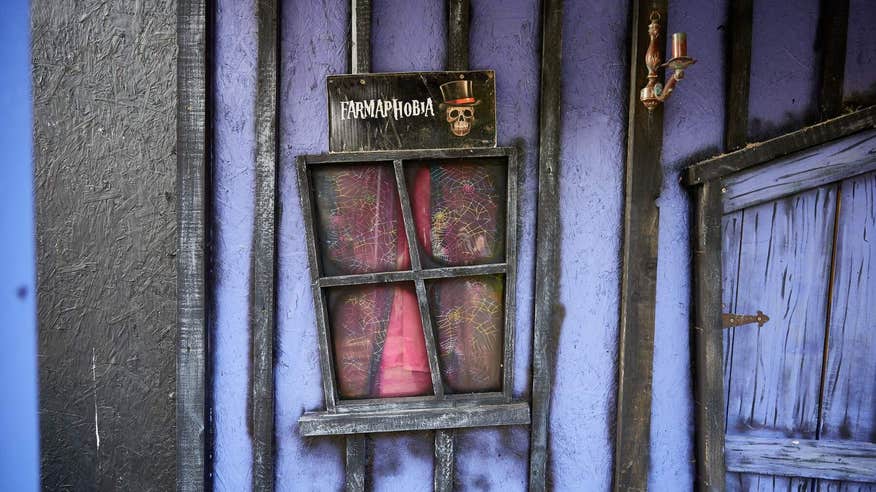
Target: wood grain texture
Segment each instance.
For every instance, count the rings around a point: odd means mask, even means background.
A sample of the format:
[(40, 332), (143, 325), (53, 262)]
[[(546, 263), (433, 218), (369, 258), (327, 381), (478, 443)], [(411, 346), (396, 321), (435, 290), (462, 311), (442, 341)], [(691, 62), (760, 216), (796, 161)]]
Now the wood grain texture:
[(834, 187), (823, 187), (744, 211), (745, 227), (742, 240), (736, 310), (744, 312), (761, 310), (772, 319), (762, 327), (741, 327), (735, 330), (732, 358), (732, 375), (725, 385), (728, 389), (727, 410), (727, 434), (734, 435), (815, 438), (827, 302), (827, 291), (835, 214), (836, 196)]
[[(722, 313), (737, 313), (738, 284), (742, 238), (744, 227), (744, 218), (742, 210), (722, 216), (722, 290), (722, 304), (721, 309)], [(727, 388), (724, 388), (724, 382), (730, 380), (732, 373), (733, 340), (736, 328), (723, 329), (723, 379), (720, 384), (724, 389), (723, 394), (724, 401), (727, 401)], [(721, 429), (725, 430), (726, 425), (722, 424)], [(721, 417), (726, 423), (726, 415)]]
[(843, 100), (843, 89), (847, 43), (849, 8), (849, 0), (821, 0), (820, 5), (818, 41), (820, 63), (818, 104), (821, 120), (836, 117), (841, 113)]
[(485, 405), (470, 405), (442, 408), (374, 410), (345, 413), (321, 412), (307, 412), (299, 420), (299, 433), (303, 436), (337, 435), (441, 429), (517, 425), (530, 424), (529, 405), (525, 402), (513, 402), (507, 404)]
[(471, 10), (470, 0), (446, 0), (448, 9), (447, 40), (447, 60), (446, 69), (450, 71), (456, 71), (469, 70), (469, 46), (470, 8)]
[(345, 492), (361, 492), (365, 490), (367, 457), (367, 438), (363, 435), (352, 435), (347, 437), (346, 442), (345, 469)]
[(725, 103), (725, 138), (724, 147), (726, 151), (733, 151), (745, 146), (748, 139), (749, 109), (749, 95), (751, 72), (751, 58), (753, 7), (753, 0), (729, 0), (728, 22), (729, 28), (727, 45), (728, 66), (726, 70), (727, 78), (727, 91)]
[[(722, 382), (724, 371), (723, 356), (722, 299), (722, 227), (720, 191), (718, 182), (711, 182), (696, 188), (695, 203), (695, 242), (693, 271), (694, 277), (693, 297), (694, 313), (694, 333), (695, 403), (697, 466), (696, 488), (702, 491), (722, 490), (725, 482), (724, 449), (724, 392)], [(733, 250), (731, 241), (729, 250), (731, 256)]]
[(639, 91), (646, 83), (645, 55), (649, 46), (648, 26), (652, 12), (659, 12), (663, 26), (667, 25), (667, 2), (663, 0), (637, 0), (631, 3), (631, 65), (628, 110), (629, 115), (625, 175), (624, 227), (618, 372), (617, 418), (615, 439), (614, 490), (643, 490), (647, 489), (650, 444), (651, 392), (653, 366), (659, 214), (657, 204), (663, 179), (660, 159), (663, 133), (663, 109), (661, 104), (651, 112), (639, 101)]
[(372, 10), (371, 0), (350, 0), (350, 25), (351, 29), (350, 36), (350, 73), (354, 74), (371, 72), (372, 54), (371, 36)]
[(250, 403), (251, 432), (253, 457), (252, 488), (257, 491), (272, 491), (274, 487), (274, 352), (276, 261), (276, 229), (277, 127), (278, 6), (276, 0), (258, 0), (256, 13), (258, 25), (257, 80), (255, 114), (256, 147), (255, 164), (255, 210), (253, 236), (250, 302), (251, 366)]
[[(192, 338), (180, 338), (181, 347), (190, 346), (193, 361), (201, 349), (197, 323), (199, 300), (192, 298), (185, 308), (177, 303), (178, 258), (178, 199), (190, 199), (195, 212), (201, 195), (179, 196), (177, 186), (178, 153), (189, 152), (192, 190), (199, 190), (204, 153), (197, 151), (198, 139), (187, 144), (177, 140), (177, 61), (187, 53), (177, 51), (177, 13), (192, 13), (191, 23), (200, 16), (174, 0), (130, 2), (34, 0), (31, 4), (31, 36), (35, 198), (41, 488), (48, 490), (171, 490), (177, 486), (177, 307), (189, 318)], [(203, 124), (202, 106), (192, 106), (187, 122)], [(195, 424), (203, 413), (203, 406), (193, 405), (185, 417)], [(197, 36), (181, 42), (203, 46), (203, 39)], [(190, 251), (192, 267), (199, 265), (197, 251)]]
[(435, 431), (434, 452), (434, 463), (433, 490), (436, 492), (451, 492), (454, 487), (454, 461), (455, 457), (454, 448), (456, 436), (456, 430), (440, 429)]
[(535, 298), (532, 358), (532, 422), (530, 430), (530, 456), (529, 491), (540, 492), (546, 490), (547, 485), (549, 414), (554, 354), (550, 352), (554, 344), (552, 340), (556, 335), (554, 314), (557, 310), (559, 275), (559, 240), (561, 236), (559, 216), (559, 183), (558, 179), (560, 149), (559, 145), (561, 112), (561, 68), (563, 0), (546, 0), (542, 3), (541, 24), (542, 45), (541, 54), (538, 173), (535, 282), (534, 294)]
[(835, 141), (795, 153), (762, 166), (755, 167), (730, 176), (724, 179), (724, 211), (728, 212), (757, 205), (819, 186), (838, 181), (876, 169), (876, 130), (866, 130), (844, 139)]
[(876, 229), (876, 172), (865, 175), (841, 183), (835, 274), (829, 332), (827, 365), (825, 375), (820, 434), (821, 439), (839, 439), (876, 443), (876, 332), (876, 312), (873, 307), (876, 296), (876, 249), (872, 237)]
[(177, 489), (184, 491), (197, 491), (205, 488), (209, 471), (206, 446), (207, 358), (205, 252), (207, 206), (205, 194), (207, 170), (207, 57), (208, 43), (207, 8), (205, 0), (181, 0), (178, 8), (177, 29), (178, 42), (177, 165), (179, 247), (178, 262), (178, 314), (179, 332), (177, 361)]
[(761, 438), (737, 436), (728, 436), (726, 440), (726, 462), (728, 471), (798, 477), (821, 478), (831, 480), (843, 480), (865, 482), (876, 482), (876, 444), (863, 442), (824, 440)]
[(687, 168), (683, 179), (689, 185), (700, 184), (713, 179), (721, 178), (751, 167), (768, 162), (777, 158), (865, 130), (876, 127), (876, 106), (872, 106), (762, 142), (751, 144), (742, 149), (721, 155), (702, 161)]

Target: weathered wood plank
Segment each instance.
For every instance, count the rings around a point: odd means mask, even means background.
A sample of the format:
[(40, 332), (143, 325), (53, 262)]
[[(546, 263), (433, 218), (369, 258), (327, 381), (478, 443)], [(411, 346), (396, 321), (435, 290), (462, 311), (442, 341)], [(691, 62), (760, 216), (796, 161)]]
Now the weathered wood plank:
[(751, 144), (742, 149), (702, 161), (687, 168), (684, 181), (689, 185), (694, 185), (729, 175), (792, 153), (864, 130), (876, 127), (876, 105), (817, 124), (767, 141)]
[(361, 73), (366, 73), (371, 71), (372, 52), (371, 39), (372, 7), (371, 0), (350, 0), (350, 13), (351, 17), (350, 22), (351, 29), (350, 36), (350, 73), (354, 74)]
[(177, 173), (179, 204), (178, 305), (179, 338), (177, 352), (177, 488), (182, 491), (197, 491), (205, 488), (209, 465), (206, 456), (206, 434), (207, 370), (205, 246), (206, 234), (207, 114), (207, 6), (205, 0), (180, 0), (177, 12), (177, 38), (179, 57), (177, 62), (178, 92), (177, 115)]
[(446, 69), (450, 71), (460, 71), (469, 70), (469, 38), (470, 16), (470, 0), (447, 0), (448, 11), (447, 48), (447, 60)]
[(277, 125), (278, 11), (277, 0), (258, 0), (256, 13), (258, 25), (257, 78), (255, 114), (256, 147), (255, 164), (255, 210), (250, 289), (251, 379), (250, 386), (250, 408), (253, 461), (252, 478), (253, 490), (273, 491), (274, 485), (274, 350), (276, 259), (276, 228)]
[(724, 181), (724, 213), (753, 206), (819, 186), (838, 181), (876, 169), (876, 130), (866, 130), (849, 137), (792, 154), (763, 166), (759, 166), (727, 177)]
[(349, 435), (346, 440), (345, 469), (345, 492), (361, 492), (365, 490), (367, 455), (366, 435)]
[(876, 482), (876, 444), (866, 442), (804, 439), (783, 439), (734, 436), (726, 436), (726, 460), (728, 471), (786, 476), (791, 477), (803, 477), (866, 482)]
[[(744, 218), (741, 210), (723, 216), (722, 223), (722, 312), (738, 313), (736, 308), (738, 293), (737, 281), (739, 272), (742, 237), (744, 230)], [(733, 339), (735, 332), (735, 328), (723, 329), (723, 385), (725, 402), (727, 395), (728, 383), (731, 378), (732, 370)], [(720, 418), (726, 420), (726, 414)]]
[(452, 492), (454, 483), (454, 454), (455, 435), (456, 431), (444, 429), (435, 430), (434, 455), (434, 465), (433, 490), (436, 492)]
[(506, 404), (461, 406), (457, 407), (425, 409), (382, 410), (366, 411), (351, 413), (317, 412), (307, 412), (299, 420), (299, 433), (303, 436), (360, 434), (365, 433), (407, 431), (514, 425), (525, 425), (530, 423), (529, 405), (525, 402), (515, 402)]
[(702, 491), (721, 490), (725, 484), (724, 449), (724, 394), (722, 382), (723, 370), (723, 332), (721, 316), (722, 276), (722, 221), (719, 183), (711, 182), (696, 189), (694, 262), (693, 266), (694, 280), (693, 294), (694, 314), (695, 406), (697, 462), (697, 489)]
[(822, 404), (822, 412), (819, 439), (844, 439), (856, 441), (872, 441), (876, 435), (876, 323), (876, 310), (872, 307), (876, 296), (876, 249), (872, 237), (876, 229), (876, 172), (845, 181), (841, 185), (832, 306), (829, 329), (828, 353)]
[(727, 418), (727, 434), (731, 435), (815, 438), (826, 319), (826, 301), (835, 214), (836, 194), (834, 187), (823, 187), (744, 211), (745, 228), (742, 240), (736, 310), (745, 312), (761, 310), (772, 318), (765, 326), (736, 330), (732, 358), (732, 378), (728, 381)]
[(500, 157), (507, 156), (516, 150), (512, 147), (495, 147), (491, 148), (463, 149), (402, 150), (365, 152), (352, 152), (311, 155), (305, 156), (307, 164), (312, 165), (326, 164), (383, 161), (391, 162), (397, 159), (405, 161), (412, 160), (435, 159), (448, 159), (472, 157)]
[(529, 491), (540, 492), (546, 490), (547, 474), (550, 399), (552, 382), (553, 356), (550, 351), (554, 328), (559, 279), (559, 239), (561, 235), (559, 219), (559, 189), (558, 172), (560, 151), (559, 140), (561, 113), (561, 72), (563, 0), (546, 0), (542, 2), (541, 25), (542, 40), (541, 47), (539, 146), (535, 278), (534, 294), (535, 298), (532, 358), (532, 424), (530, 430), (530, 458)]
[(819, 111), (821, 120), (836, 117), (841, 113), (843, 98), (843, 87), (845, 67), (849, 9), (849, 0), (822, 0), (820, 7), (818, 42), (820, 63)]
[(725, 140), (724, 147), (726, 151), (733, 151), (745, 146), (748, 138), (750, 73), (753, 12), (753, 0), (730, 0), (728, 19), (729, 28), (727, 44), (728, 67), (726, 68), (727, 78), (727, 92), (725, 104)]
[(624, 228), (618, 373), (617, 420), (615, 435), (614, 490), (643, 490), (647, 489), (650, 445), (651, 393), (654, 341), (659, 213), (657, 203), (663, 179), (660, 159), (662, 142), (663, 109), (661, 104), (650, 112), (639, 100), (639, 91), (646, 83), (645, 57), (650, 43), (648, 28), (652, 12), (659, 13), (663, 27), (668, 23), (667, 0), (635, 0), (631, 6), (631, 67), (628, 106), (629, 117), (625, 173)]

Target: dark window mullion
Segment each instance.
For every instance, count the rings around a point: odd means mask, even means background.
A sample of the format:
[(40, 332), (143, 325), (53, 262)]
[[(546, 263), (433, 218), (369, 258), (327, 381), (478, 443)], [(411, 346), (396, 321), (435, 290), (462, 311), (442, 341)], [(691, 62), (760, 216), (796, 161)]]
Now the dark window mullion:
[(444, 398), (444, 389), (440, 373), (436, 344), (436, 339), (431, 321), (430, 308), (424, 282), (420, 276), (421, 264), (408, 192), (405, 178), (403, 165), (401, 160), (394, 160), (393, 162), (404, 224), (411, 258), (411, 265), (415, 278), (415, 285), (424, 334), (425, 343), (428, 357), (434, 394), (439, 400)]
[(515, 341), (516, 291), (517, 239), (516, 235), (517, 227), (517, 154), (516, 150), (509, 154), (507, 164), (506, 214), (505, 235), (505, 254), (506, 268), (504, 278), (504, 292), (505, 296), (504, 311), (504, 334), (503, 373), (502, 391), (507, 401), (511, 401), (513, 394), (513, 388)]
[(320, 287), (327, 287), (346, 286), (368, 284), (378, 284), (396, 282), (413, 281), (415, 278), (414, 273), (410, 271), (399, 271), (397, 272), (384, 272), (323, 277), (319, 278), (318, 282)]

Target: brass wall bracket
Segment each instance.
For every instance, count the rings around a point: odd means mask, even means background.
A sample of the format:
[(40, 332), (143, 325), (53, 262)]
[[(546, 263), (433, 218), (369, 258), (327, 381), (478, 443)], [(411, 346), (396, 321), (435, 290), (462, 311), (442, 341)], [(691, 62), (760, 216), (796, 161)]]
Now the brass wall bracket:
[[(661, 64), (661, 55), (658, 40), (661, 34), (660, 15), (656, 10), (651, 13), (648, 32), (650, 37), (650, 44), (645, 56), (645, 62), (648, 69), (648, 84), (640, 91), (640, 99), (649, 111), (654, 109), (657, 105), (665, 101), (670, 96), (679, 80), (683, 79), (685, 69), (697, 61), (687, 56), (687, 48), (686, 33), (680, 32), (672, 34), (672, 58), (665, 63)], [(665, 85), (658, 81), (658, 68), (670, 67), (674, 72)]]

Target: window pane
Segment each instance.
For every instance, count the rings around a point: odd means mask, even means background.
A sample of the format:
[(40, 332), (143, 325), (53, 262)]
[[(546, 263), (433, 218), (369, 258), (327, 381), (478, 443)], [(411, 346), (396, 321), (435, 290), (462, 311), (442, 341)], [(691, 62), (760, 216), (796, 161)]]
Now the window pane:
[(451, 393), (501, 391), (501, 367), (503, 354), (504, 298), (504, 278), (500, 276), (480, 276), (476, 277), (453, 278), (429, 281), (427, 286), (433, 323), (438, 339), (440, 368), (446, 392)]
[(507, 168), (504, 160), (488, 159), (423, 161), (409, 164), (406, 171), (416, 235), (424, 268), (446, 266), (456, 266), (503, 262), (505, 254), (505, 231)]
[(432, 395), (431, 377), (417, 298), (413, 283), (399, 283), (342, 287), (328, 289), (327, 297), (339, 395), (346, 399)]
[(316, 233), (325, 276), (405, 270), (410, 268), (410, 257), (402, 218), (393, 166), (386, 164), (354, 165), (318, 166), (311, 168), (316, 208)]

